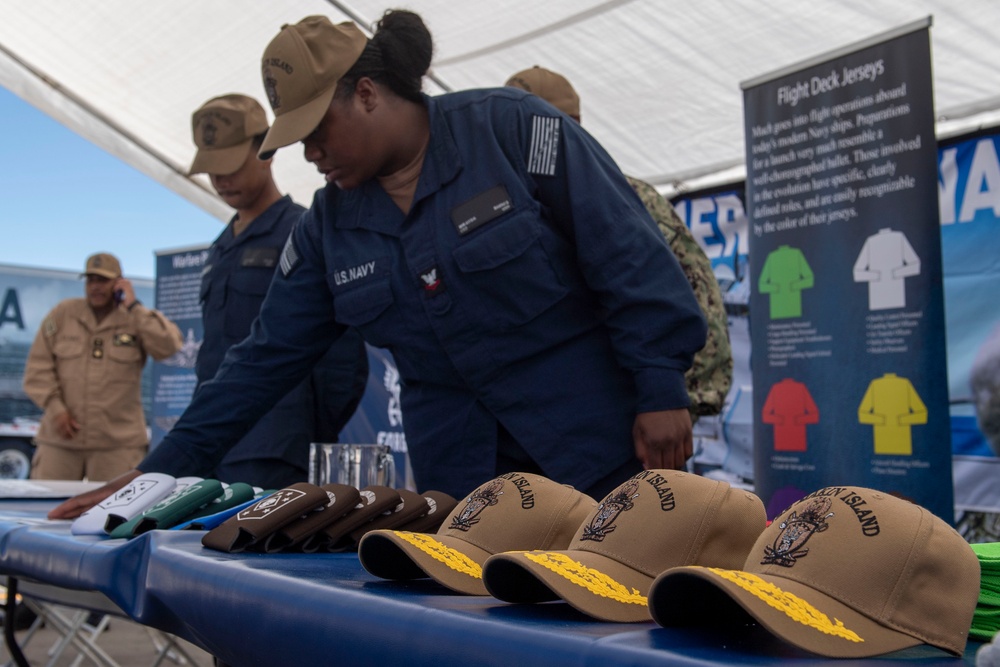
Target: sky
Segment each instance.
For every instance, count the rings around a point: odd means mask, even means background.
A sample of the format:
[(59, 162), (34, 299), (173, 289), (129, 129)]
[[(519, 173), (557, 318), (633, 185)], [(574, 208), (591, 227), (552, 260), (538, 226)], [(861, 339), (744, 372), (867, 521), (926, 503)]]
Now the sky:
[(0, 151), (0, 264), (80, 271), (88, 255), (104, 250), (120, 257), (126, 277), (155, 278), (155, 251), (210, 244), (225, 226), (222, 222), (164, 186), (86, 140), (0, 86), (0, 114), (5, 132)]

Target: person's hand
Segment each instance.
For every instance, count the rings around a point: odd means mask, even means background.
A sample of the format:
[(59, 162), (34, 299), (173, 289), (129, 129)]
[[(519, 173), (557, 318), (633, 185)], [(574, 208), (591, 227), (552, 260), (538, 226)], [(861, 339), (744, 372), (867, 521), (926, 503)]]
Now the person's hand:
[(114, 288), (115, 291), (121, 291), (123, 295), (121, 306), (127, 308), (131, 306), (137, 300), (135, 294), (133, 286), (130, 280), (124, 277), (120, 277), (115, 281)]
[(636, 455), (646, 469), (667, 469), (684, 470), (687, 459), (693, 455), (693, 439), (690, 415), (687, 409), (670, 410), (637, 414), (633, 428), (633, 438)]
[(71, 498), (65, 501), (50, 511), (47, 516), (50, 519), (73, 519), (79, 516), (125, 486), (137, 477), (143, 473), (138, 470), (131, 470), (117, 477), (98, 488)]
[(69, 411), (65, 411), (55, 416), (54, 421), (57, 432), (65, 439), (70, 440), (80, 431), (80, 425), (73, 417)]

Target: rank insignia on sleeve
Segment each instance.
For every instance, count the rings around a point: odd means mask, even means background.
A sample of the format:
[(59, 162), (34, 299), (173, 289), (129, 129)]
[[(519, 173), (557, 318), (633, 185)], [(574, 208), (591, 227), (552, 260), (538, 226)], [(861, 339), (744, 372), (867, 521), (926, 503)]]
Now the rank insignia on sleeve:
[(289, 236), (286, 242), (281, 255), (279, 264), (283, 277), (287, 277), (298, 265), (302, 260), (294, 245), (292, 236)]

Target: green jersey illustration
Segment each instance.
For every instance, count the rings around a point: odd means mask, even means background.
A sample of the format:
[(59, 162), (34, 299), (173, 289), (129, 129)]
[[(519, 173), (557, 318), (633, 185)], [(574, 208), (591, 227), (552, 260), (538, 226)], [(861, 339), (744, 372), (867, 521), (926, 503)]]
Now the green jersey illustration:
[(800, 249), (791, 246), (783, 245), (768, 254), (759, 278), (758, 289), (763, 294), (770, 294), (770, 319), (780, 319), (802, 316), (801, 292), (813, 286), (815, 277)]

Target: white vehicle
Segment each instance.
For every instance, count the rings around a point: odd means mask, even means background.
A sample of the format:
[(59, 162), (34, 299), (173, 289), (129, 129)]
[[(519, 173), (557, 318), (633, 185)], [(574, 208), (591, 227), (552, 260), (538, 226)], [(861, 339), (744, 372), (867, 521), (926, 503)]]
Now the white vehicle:
[(22, 418), (16, 418), (11, 422), (0, 422), (0, 479), (25, 479), (29, 476), (34, 447), (31, 441), (38, 429), (38, 421), (34, 419)]

